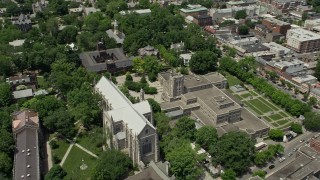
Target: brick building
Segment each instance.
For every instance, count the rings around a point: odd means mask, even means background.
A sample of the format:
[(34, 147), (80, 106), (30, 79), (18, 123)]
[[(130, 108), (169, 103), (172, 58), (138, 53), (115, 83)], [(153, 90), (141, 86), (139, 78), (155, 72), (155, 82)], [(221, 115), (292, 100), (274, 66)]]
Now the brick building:
[(195, 16), (193, 19), (193, 22), (198, 25), (201, 26), (206, 26), (211, 25), (213, 24), (212, 17), (208, 15), (197, 15), (199, 16)]
[(285, 35), (287, 32), (291, 27), (290, 23), (287, 23), (283, 21), (278, 20), (278, 19), (271, 18), (267, 18), (262, 20), (262, 24), (267, 28), (273, 32), (279, 33)]

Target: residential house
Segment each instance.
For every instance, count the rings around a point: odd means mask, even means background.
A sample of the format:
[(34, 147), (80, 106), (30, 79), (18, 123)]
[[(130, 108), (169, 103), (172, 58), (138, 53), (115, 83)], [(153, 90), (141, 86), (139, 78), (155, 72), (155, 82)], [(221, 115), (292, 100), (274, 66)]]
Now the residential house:
[(159, 57), (159, 50), (155, 48), (152, 46), (148, 45), (148, 46), (141, 48), (138, 50), (139, 56), (143, 57), (146, 56), (154, 56)]
[(21, 31), (25, 32), (29, 31), (32, 27), (32, 23), (30, 18), (29, 15), (21, 14), (20, 15), (20, 16), (16, 18), (15, 17), (12, 21), (12, 24), (18, 27)]

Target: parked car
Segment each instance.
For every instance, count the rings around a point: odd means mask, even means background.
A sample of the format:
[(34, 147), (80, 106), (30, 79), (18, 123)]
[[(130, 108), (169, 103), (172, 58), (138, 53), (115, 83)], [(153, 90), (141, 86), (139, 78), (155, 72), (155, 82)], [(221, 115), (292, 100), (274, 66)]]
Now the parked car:
[(289, 153), (288, 154), (289, 157), (293, 155), (293, 153), (291, 152)]
[(270, 164), (269, 169), (273, 169), (275, 166), (276, 165), (271, 165)]
[(297, 151), (297, 148), (294, 148), (293, 150), (294, 152)]

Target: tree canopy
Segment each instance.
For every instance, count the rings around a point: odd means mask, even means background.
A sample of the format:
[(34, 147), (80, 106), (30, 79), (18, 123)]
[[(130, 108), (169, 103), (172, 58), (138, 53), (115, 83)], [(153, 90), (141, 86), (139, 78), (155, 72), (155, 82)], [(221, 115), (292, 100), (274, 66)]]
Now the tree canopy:
[(98, 161), (98, 162), (94, 168), (92, 175), (92, 178), (98, 180), (103, 180), (107, 179), (112, 180), (122, 179), (132, 168), (132, 162), (130, 158), (128, 156), (121, 152), (116, 150), (108, 150), (101, 155)]
[(45, 178), (45, 180), (56, 180), (63, 179), (67, 174), (67, 173), (60, 165), (56, 165), (57, 164), (53, 165), (53, 166), (46, 175)]
[(310, 131), (320, 131), (320, 115), (314, 112), (309, 112), (305, 114), (305, 118), (304, 123), (305, 128)]
[(197, 143), (206, 150), (209, 150), (210, 145), (211, 146), (215, 146), (218, 140), (218, 136), (217, 131), (214, 127), (208, 126), (204, 126), (202, 127), (196, 131), (195, 135), (195, 139), (196, 143)]
[(3, 107), (9, 105), (10, 101), (11, 103), (12, 98), (11, 89), (9, 84), (5, 82), (1, 83), (0, 84), (0, 107)]
[(233, 132), (225, 134), (219, 139), (219, 140), (216, 146), (212, 146), (209, 152), (211, 153), (213, 164), (218, 164), (222, 165), (225, 169), (231, 169), (238, 175), (240, 175), (244, 173), (251, 164), (253, 156), (254, 156), (254, 143), (247, 134), (246, 134), (242, 132)]
[(269, 132), (269, 137), (274, 140), (278, 141), (282, 141), (284, 134), (284, 132), (282, 130), (278, 129), (271, 129)]
[(192, 71), (195, 73), (200, 74), (204, 74), (210, 72), (215, 71), (217, 67), (218, 57), (214, 52), (208, 51), (199, 51), (192, 55), (192, 56), (189, 63), (190, 69)]

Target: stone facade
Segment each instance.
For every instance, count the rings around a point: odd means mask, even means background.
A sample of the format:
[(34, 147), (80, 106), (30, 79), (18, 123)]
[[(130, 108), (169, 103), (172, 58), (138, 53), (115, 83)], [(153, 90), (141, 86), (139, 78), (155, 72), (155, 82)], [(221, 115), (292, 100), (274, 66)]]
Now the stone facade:
[(103, 77), (102, 77), (95, 87), (97, 92), (101, 94), (103, 98), (102, 107), (103, 105), (103, 125), (108, 138), (107, 142), (109, 147), (117, 149), (127, 153), (132, 160), (133, 164), (137, 164), (143, 166), (152, 161), (158, 162), (159, 158), (158, 136), (155, 128), (153, 125), (153, 116), (151, 108), (147, 100), (136, 104), (132, 104), (112, 82)]

